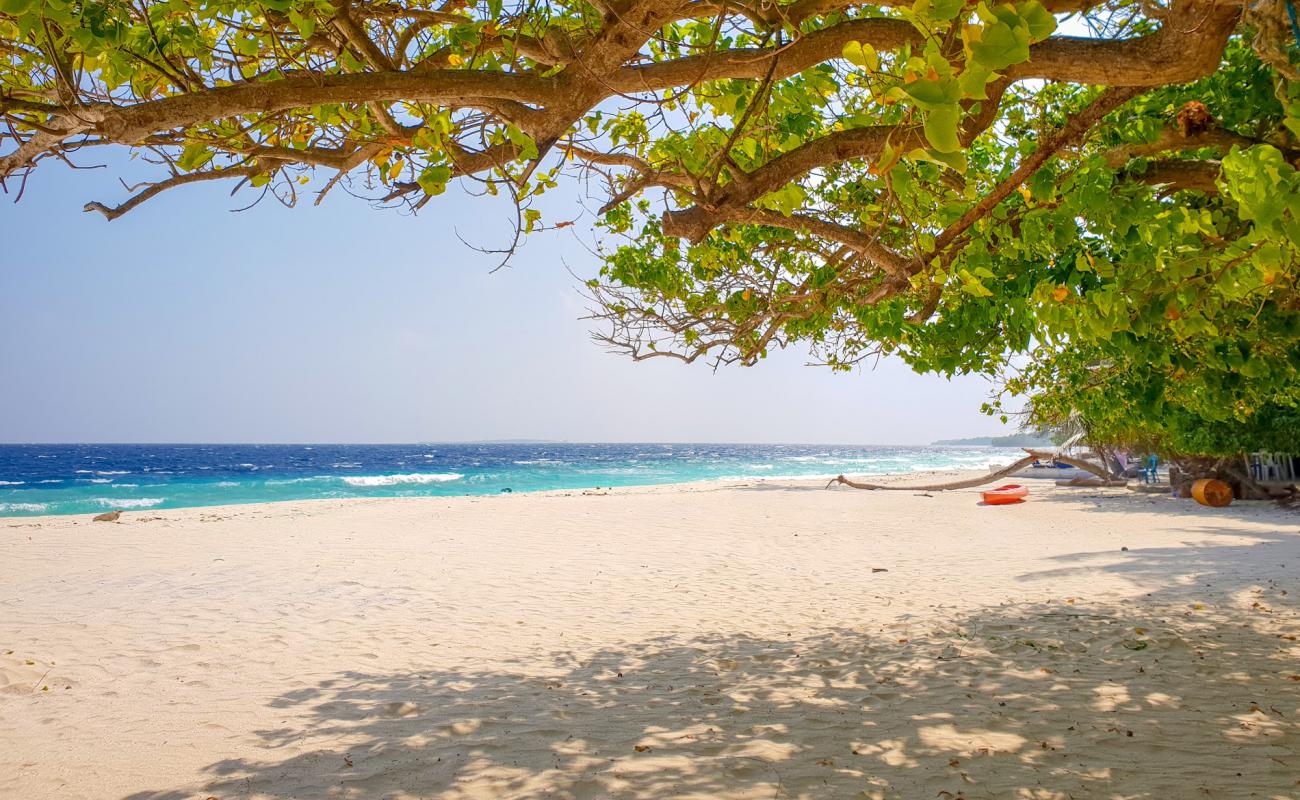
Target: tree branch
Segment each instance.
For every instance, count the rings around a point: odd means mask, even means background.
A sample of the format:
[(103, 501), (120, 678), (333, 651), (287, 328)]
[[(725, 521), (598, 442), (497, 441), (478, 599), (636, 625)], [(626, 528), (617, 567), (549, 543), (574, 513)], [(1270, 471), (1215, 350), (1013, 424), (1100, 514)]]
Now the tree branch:
[(110, 221), (119, 217), (146, 201), (171, 188), (192, 183), (239, 177), (248, 178), (266, 171), (256, 166), (246, 166), (226, 169), (218, 171), (199, 172), (175, 175), (171, 178), (153, 184), (116, 207), (109, 207), (97, 201), (87, 203), (83, 210), (87, 212), (96, 211), (102, 214)]

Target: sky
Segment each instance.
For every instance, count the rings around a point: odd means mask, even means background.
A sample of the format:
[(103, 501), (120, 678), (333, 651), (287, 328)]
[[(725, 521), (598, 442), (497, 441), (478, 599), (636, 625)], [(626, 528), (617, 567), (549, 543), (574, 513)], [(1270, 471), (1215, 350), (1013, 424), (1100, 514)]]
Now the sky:
[[(416, 216), (372, 208), (364, 201), (336, 191), (321, 207), (285, 208), (271, 201), (235, 214), (252, 196), (228, 197), (229, 185), (197, 185), (170, 191), (112, 222), (81, 210), (89, 199), (115, 204), (127, 196), (117, 179), (137, 172), (113, 155), (108, 169), (78, 170), (47, 162), (33, 174), (20, 203), (0, 194), (0, 442), (399, 442), (501, 439), (909, 444), (1009, 432), (977, 410), (990, 391), (986, 379), (920, 376), (895, 360), (847, 375), (808, 365), (802, 348), (775, 354), (754, 368), (687, 365), (665, 359), (634, 363), (593, 343), (577, 278), (595, 274), (589, 213), (570, 228), (530, 238), (508, 268), (492, 272), (498, 260), (466, 246), (499, 247), (510, 240), (509, 209), (452, 187)], [(551, 207), (557, 220), (581, 211), (572, 193)]]

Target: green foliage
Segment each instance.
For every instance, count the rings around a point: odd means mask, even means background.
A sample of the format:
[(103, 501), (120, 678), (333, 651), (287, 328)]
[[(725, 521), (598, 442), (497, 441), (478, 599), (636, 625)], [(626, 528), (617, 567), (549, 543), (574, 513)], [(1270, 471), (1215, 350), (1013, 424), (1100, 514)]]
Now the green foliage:
[[(629, 4), (616, 15), (582, 0), (507, 5), (503, 2), (271, 0), (0, 0), (0, 177), (13, 178), (43, 160), (113, 143), (166, 163), (162, 185), (228, 177), (292, 204), (308, 186), (322, 194), (341, 181), (375, 202), (421, 208), (459, 177), (517, 202), (520, 234), (547, 230), (533, 201), (572, 173), (609, 192), (597, 221), (602, 270), (588, 286), (605, 313), (609, 342), (630, 351), (757, 363), (773, 348), (802, 341), (833, 369), (848, 369), (879, 354), (896, 354), (922, 372), (1001, 374), (1005, 393), (989, 410), (1003, 414), (1028, 397), (1045, 423), (1080, 414), (1107, 437), (1148, 437), (1172, 446), (1222, 451), (1230, 440), (1198, 438), (1197, 430), (1278, 431), (1300, 402), (1300, 88), (1257, 54), (1234, 9), (1201, 0), (1178, 0), (1153, 17), (1150, 4), (1124, 0), (1082, 12), (1094, 38), (1086, 47), (1057, 33), (1059, 3), (927, 0), (903, 4)], [(1098, 62), (1146, 88), (1088, 118), (1094, 104), (1109, 102)], [(1157, 46), (1161, 61), (1222, 51), (1216, 67), (1195, 63), (1165, 83), (1143, 48)]]

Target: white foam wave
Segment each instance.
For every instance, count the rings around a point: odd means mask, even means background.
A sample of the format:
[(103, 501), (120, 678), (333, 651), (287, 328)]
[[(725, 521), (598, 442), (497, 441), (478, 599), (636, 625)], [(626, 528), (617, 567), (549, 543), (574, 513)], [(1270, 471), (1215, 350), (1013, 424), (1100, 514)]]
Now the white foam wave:
[(43, 479), (37, 483), (44, 484), (55, 484), (64, 482), (60, 479)]
[(0, 513), (17, 511), (30, 512), (42, 512), (48, 510), (48, 504), (42, 503), (0, 503)]
[(136, 498), (126, 499), (104, 498), (94, 498), (94, 501), (105, 507), (119, 509), (142, 508), (146, 508), (158, 505), (165, 501), (165, 498)]
[(12, 486), (23, 485), (27, 482), (23, 481), (10, 481), (0, 480), (0, 486)]
[(96, 471), (95, 474), (103, 476), (118, 475), (123, 475), (130, 474), (130, 471), (120, 470), (107, 470), (105, 471)]
[(112, 483), (112, 478), (91, 478), (93, 479), (88, 479), (90, 483), (99, 484), (107, 484)]
[(427, 484), (454, 481), (464, 478), (463, 474), (455, 473), (414, 473), (394, 475), (343, 477), (342, 481), (352, 486), (367, 487), (389, 486), (403, 484)]
[(228, 488), (231, 487), (235, 487), (239, 485), (238, 482), (228, 481), (222, 481), (215, 484), (218, 487)]
[(753, 481), (762, 483), (767, 482), (815, 480), (828, 480), (834, 478), (839, 473), (805, 473), (803, 474), (760, 475), (748, 474), (725, 475), (714, 478), (707, 478), (703, 480), (730, 481)]

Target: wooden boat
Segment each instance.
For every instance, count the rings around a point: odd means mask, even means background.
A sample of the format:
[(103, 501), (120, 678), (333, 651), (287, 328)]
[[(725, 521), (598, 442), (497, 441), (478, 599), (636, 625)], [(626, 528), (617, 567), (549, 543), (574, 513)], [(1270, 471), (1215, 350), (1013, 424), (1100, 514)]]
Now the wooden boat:
[(981, 493), (984, 503), (991, 505), (1013, 504), (1022, 502), (1029, 492), (1025, 486), (1017, 484), (1007, 484)]

